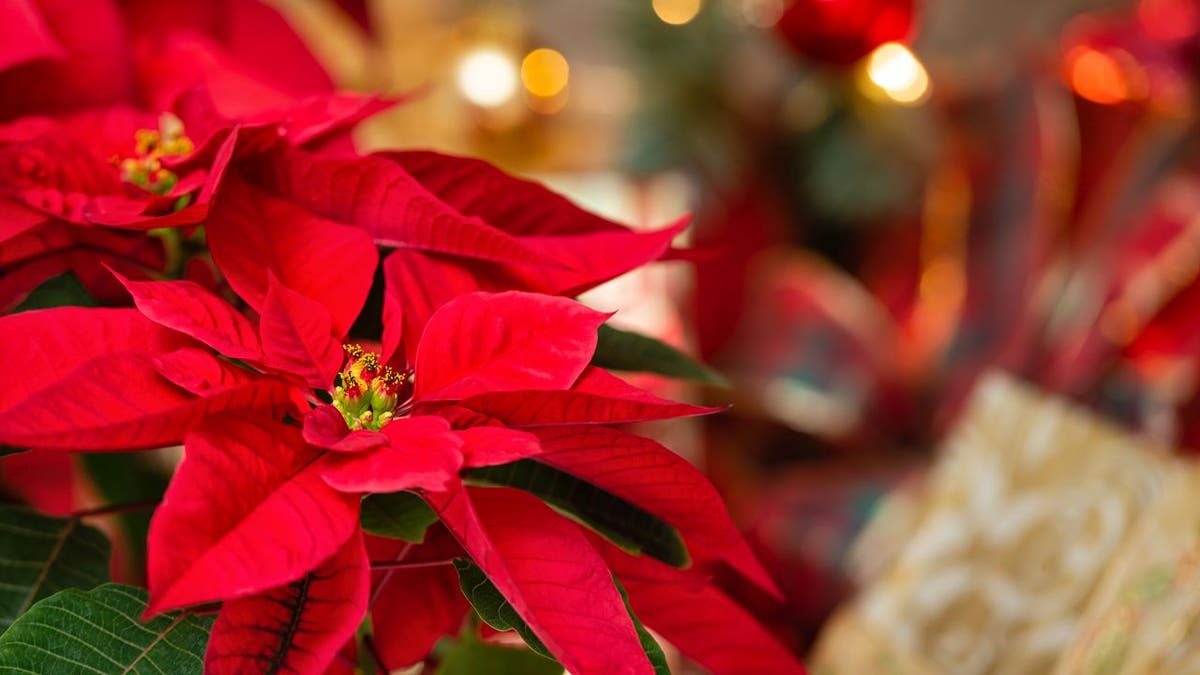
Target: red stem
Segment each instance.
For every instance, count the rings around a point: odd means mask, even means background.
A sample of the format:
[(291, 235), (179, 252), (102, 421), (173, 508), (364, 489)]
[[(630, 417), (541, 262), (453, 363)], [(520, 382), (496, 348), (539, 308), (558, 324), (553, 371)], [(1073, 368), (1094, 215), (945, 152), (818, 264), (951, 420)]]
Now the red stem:
[[(394, 572), (389, 569), (384, 575), (377, 585), (373, 588), (369, 600), (368, 607), (372, 606), (378, 598), (382, 590), (390, 580)], [(414, 545), (408, 542), (392, 562), (400, 562), (414, 549)], [(372, 568), (376, 563), (372, 563)]]
[(72, 518), (79, 519), (92, 517), (128, 513), (153, 509), (160, 504), (160, 500), (151, 500), (153, 501), (135, 502), (131, 503), (107, 505), (90, 509), (78, 511), (71, 514)]
[(450, 559), (444, 560), (406, 562), (401, 560), (387, 561), (371, 561), (371, 567), (374, 570), (386, 570), (407, 569), (424, 568), (448, 565), (454, 562)]

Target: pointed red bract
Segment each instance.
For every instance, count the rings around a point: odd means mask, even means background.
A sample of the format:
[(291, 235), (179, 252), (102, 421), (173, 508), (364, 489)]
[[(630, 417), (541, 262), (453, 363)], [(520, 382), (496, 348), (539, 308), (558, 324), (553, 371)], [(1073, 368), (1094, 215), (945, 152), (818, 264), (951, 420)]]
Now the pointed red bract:
[(263, 158), (252, 174), (257, 183), (285, 197), (310, 212), (337, 222), (356, 225), (382, 245), (395, 247), (400, 246), (487, 260), (505, 261), (520, 260), (553, 264), (512, 237), (477, 218), (465, 216), (437, 199), (394, 162), (378, 156), (342, 159), (322, 157), (293, 148), (280, 148), (278, 152)]
[(653, 669), (641, 647), (633, 624), (605, 564), (574, 523), (562, 518), (533, 497), (514, 490), (490, 488), (430, 495), (426, 498), (470, 556), (544, 644), (570, 673), (653, 673)]
[(702, 407), (663, 399), (629, 384), (604, 370), (588, 366), (569, 391), (539, 391), (489, 392), (462, 399), (461, 405), (489, 416), (515, 427), (530, 427), (588, 423), (610, 424), (625, 423), (716, 413), (720, 408)]
[(177, 330), (205, 343), (225, 355), (233, 358), (257, 360), (263, 356), (257, 332), (249, 320), (235, 310), (230, 305), (199, 285), (189, 281), (134, 282), (114, 273), (132, 296), (142, 314), (161, 325)]
[(469, 608), (460, 588), (456, 572), (451, 564), (434, 567), (393, 570), (379, 590), (371, 611), (373, 634), (376, 648), (385, 665), (391, 670), (399, 670), (417, 663), (427, 656), (441, 637), (457, 633)]
[(429, 320), (417, 350), (415, 396), (419, 400), (454, 400), (485, 392), (536, 389), (568, 389), (587, 366), (597, 344), (597, 328), (607, 317), (572, 300), (520, 292), (497, 294), (475, 293), (458, 298), (439, 309)]
[(272, 274), (284, 285), (320, 303), (331, 315), (334, 331), (340, 336), (347, 332), (362, 308), (373, 279), (378, 254), (369, 236), (359, 230), (319, 218), (285, 201), (267, 194), (231, 177), (223, 187), (221, 195), (207, 223), (208, 241), (215, 261), (239, 295), (255, 308), (262, 308), (268, 292), (268, 275)]
[(0, 119), (10, 119), (20, 115), (56, 113), (75, 108), (107, 104), (132, 98), (134, 86), (126, 35), (118, 8), (109, 0), (39, 0), (35, 3), (41, 24), (46, 26), (64, 52), (63, 57), (28, 60), (0, 72)]
[(536, 459), (621, 497), (660, 517), (678, 529), (694, 557), (700, 560), (722, 560), (769, 593), (782, 597), (774, 582), (753, 554), (731, 519), (719, 494), (711, 482), (688, 462), (653, 440), (608, 427), (594, 426), (570, 426), (535, 430), (544, 452)]
[(261, 309), (260, 328), (266, 365), (299, 376), (314, 388), (327, 389), (331, 387), (335, 376), (345, 358), (340, 342), (333, 337), (331, 320), (328, 311), (320, 304), (278, 282), (272, 275), (269, 290)]
[(116, 353), (89, 361), (52, 386), (43, 389), (0, 413), (0, 444), (43, 449), (83, 450), (130, 450), (160, 447), (177, 443), (189, 429), (206, 416), (228, 410), (256, 410), (267, 415), (290, 404), (291, 388), (271, 381), (214, 390), (201, 398), (163, 378), (151, 357), (130, 353)]
[(36, 4), (29, 0), (11, 0), (0, 6), (0, 25), (6, 26), (6, 39), (0, 42), (0, 71), (17, 64), (40, 59), (60, 59), (66, 57), (66, 52), (51, 33)]
[(186, 437), (184, 458), (151, 523), (148, 570), (151, 598), (147, 614), (204, 602), (248, 596), (292, 582), (312, 570), (341, 547), (357, 528), (358, 498), (337, 493), (320, 480), (315, 463), (318, 453), (304, 445), (299, 429), (281, 423), (232, 415), (210, 418)]
[(236, 364), (205, 349), (194, 347), (187, 347), (153, 358), (154, 368), (165, 378), (183, 389), (200, 396), (209, 396), (234, 387), (256, 384), (287, 390), (286, 384), (281, 387), (277, 380)]
[(565, 198), (536, 183), (515, 178), (480, 160), (446, 155), (427, 151), (408, 151), (382, 154), (398, 164), (441, 200), (466, 216), (475, 217), (519, 239), (526, 246), (540, 253), (544, 259), (555, 261), (556, 265), (535, 265), (536, 259), (509, 258), (503, 261), (512, 265), (512, 272), (521, 282), (510, 287), (566, 295), (573, 295), (601, 282), (657, 259), (667, 251), (672, 239), (687, 226), (690, 216), (657, 231), (640, 233), (586, 211)]
[(598, 546), (627, 591), (632, 609), (644, 624), (714, 675), (758, 675), (762, 673), (785, 675), (803, 675), (807, 672), (799, 659), (780, 644), (752, 615), (717, 588), (684, 572), (647, 558), (635, 558), (606, 543), (599, 542)]
[(506, 463), (538, 455), (543, 451), (537, 438), (532, 434), (496, 426), (482, 426), (464, 429), (456, 433), (463, 442), (464, 467), (479, 467)]
[(394, 420), (381, 429), (390, 440), (391, 445), (356, 453), (340, 453), (323, 457), (320, 466), (321, 477), (333, 488), (344, 492), (358, 494), (372, 492), (389, 493), (407, 489), (442, 490), (453, 480), (462, 464), (462, 441), (450, 428), (449, 424), (439, 417), (421, 416)]
[(211, 675), (240, 675), (250, 673), (322, 673), (354, 634), (366, 612), (370, 585), (370, 570), (361, 532), (356, 532), (335, 554), (313, 571), (290, 584), (250, 597), (228, 601), (223, 605), (212, 630), (205, 658), (205, 672)]
[(361, 430), (349, 431), (342, 415), (333, 405), (323, 405), (313, 409), (303, 420), (303, 436), (306, 442), (315, 447), (341, 453), (356, 453), (388, 445), (391, 441), (387, 435), (376, 431)]
[(77, 368), (92, 359), (114, 353), (135, 352), (162, 354), (194, 343), (189, 338), (152, 322), (133, 309), (106, 309), (69, 307), (25, 312), (0, 318), (0, 354), (10, 355), (5, 364), (5, 386), (0, 388), (0, 412), (40, 390), (55, 384), (71, 374)]

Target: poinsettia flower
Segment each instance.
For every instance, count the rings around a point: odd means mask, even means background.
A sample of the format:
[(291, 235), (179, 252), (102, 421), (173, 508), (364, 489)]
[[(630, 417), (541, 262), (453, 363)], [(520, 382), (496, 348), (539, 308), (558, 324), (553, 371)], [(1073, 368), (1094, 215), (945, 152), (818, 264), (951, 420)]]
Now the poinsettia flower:
[[(44, 280), (70, 269), (96, 295), (108, 296), (113, 290), (100, 266), (107, 263), (136, 278), (145, 278), (144, 269), (163, 272), (166, 258), (161, 240), (130, 233), (92, 235), (95, 225), (138, 231), (202, 223), (230, 161), (268, 147), (282, 138), (298, 144), (345, 142), (344, 129), (389, 104), (373, 97), (333, 94), (331, 82), (276, 11), (254, 1), (172, 3), (167, 11), (158, 3), (115, 3), (104, 0), (64, 3), (53, 0), (20, 0), (11, 9), (13, 22), (26, 31), (8, 51), (0, 51), (0, 118), (13, 120), (0, 126), (0, 272), (0, 308), (8, 309)], [(289, 69), (277, 69), (264, 60), (287, 57)]]
[[(413, 490), (429, 501), (457, 542), (455, 555), (475, 562), (552, 653), (575, 672), (647, 672), (650, 668), (611, 574), (580, 528), (521, 491), (463, 486), (472, 469), (550, 454), (560, 466), (645, 509), (660, 508), (690, 543), (696, 564), (726, 562), (769, 585), (705, 480), (659, 445), (641, 448), (672, 468), (644, 474), (676, 491), (652, 502), (650, 486), (619, 478), (627, 470), (582, 456), (572, 465), (550, 431), (619, 421), (702, 413), (709, 410), (667, 402), (623, 384), (589, 365), (599, 324), (608, 317), (568, 299), (523, 293), (469, 294), (446, 304), (429, 320), (411, 374), (392, 371), (376, 354), (351, 348), (349, 361), (341, 355), (346, 320), (268, 275), (258, 327), (191, 282), (126, 282), (139, 310), (62, 309), (30, 312), (0, 319), (0, 343), (28, 356), (31, 370), (0, 404), (0, 442), (22, 447), (92, 449), (147, 447), (185, 437), (185, 457), (153, 521), (150, 543), (151, 612), (223, 599), (227, 601), (210, 644), (210, 669), (233, 673), (263, 655), (309, 671), (305, 655), (327, 664), (355, 629), (367, 607), (356, 600), (338, 610), (313, 598), (354, 598), (371, 571), (343, 563), (360, 557), (358, 499), (367, 492)], [(309, 626), (299, 644), (282, 644), (278, 634), (246, 628), (246, 616), (272, 603), (290, 608), (288, 618)], [(277, 396), (268, 403), (228, 390), (247, 386), (270, 388)], [(532, 396), (547, 414), (490, 401)], [(361, 306), (367, 285), (345, 278), (335, 290), (359, 289), (360, 296), (336, 300)], [(720, 534), (716, 545), (694, 531), (704, 521)], [(333, 403), (319, 403), (312, 391), (329, 390)], [(212, 356), (214, 350), (247, 366), (242, 368)], [(556, 609), (565, 603), (581, 608), (565, 617)]]

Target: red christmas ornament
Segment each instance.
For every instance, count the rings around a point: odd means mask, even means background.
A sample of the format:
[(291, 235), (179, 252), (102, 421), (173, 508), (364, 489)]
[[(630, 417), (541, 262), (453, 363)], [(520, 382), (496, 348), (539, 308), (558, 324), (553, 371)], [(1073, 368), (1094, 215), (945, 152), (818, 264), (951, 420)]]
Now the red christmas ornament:
[(914, 19), (914, 0), (793, 0), (776, 25), (776, 30), (796, 52), (810, 59), (831, 65), (844, 66), (852, 64), (883, 43), (904, 40), (912, 31)]

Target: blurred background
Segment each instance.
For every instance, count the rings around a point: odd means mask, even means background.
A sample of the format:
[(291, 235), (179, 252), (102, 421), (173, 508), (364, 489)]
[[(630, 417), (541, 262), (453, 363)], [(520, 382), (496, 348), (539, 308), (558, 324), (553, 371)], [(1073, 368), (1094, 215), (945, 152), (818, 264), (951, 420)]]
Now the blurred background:
[[(1146, 452), (1158, 456), (1200, 447), (1196, 368), (1200, 347), (1200, 197), (1195, 121), (1200, 53), (1200, 4), (1193, 0), (326, 0), (275, 0), (344, 87), (411, 98), (361, 127), (360, 148), (421, 147), (482, 156), (510, 171), (535, 177), (595, 210), (637, 227), (656, 227), (688, 211), (696, 217), (679, 257), (595, 291), (587, 299), (598, 307), (623, 309), (617, 319), (703, 356), (729, 378), (731, 387), (690, 391), (670, 382), (647, 382), (670, 395), (733, 405), (728, 414), (649, 430), (707, 470), (788, 595), (783, 607), (745, 595), (782, 639), (799, 651), (809, 650), (834, 611), (860, 589), (883, 582), (911, 532), (928, 530), (929, 471), (982, 376), (1000, 369), (1026, 384), (996, 384), (996, 396), (1034, 400), (1029, 416), (1058, 401), (1072, 402), (1070, 426), (1105, 419), (1142, 442), (1181, 450)], [(927, 648), (901, 635), (891, 641), (931, 663), (882, 672), (1049, 672), (1047, 665), (1006, 668), (957, 643)], [(1045, 640), (1044, 650), (1062, 651), (1075, 626)], [(1079, 617), (1097, 577), (1090, 576), (1070, 612)], [(1076, 460), (1087, 466), (1095, 438), (1087, 436)], [(1195, 608), (1181, 620), (1184, 637), (1195, 627)], [(1104, 561), (1118, 554), (1117, 544), (1091, 553)], [(1072, 556), (1069, 532), (1054, 555)]]

